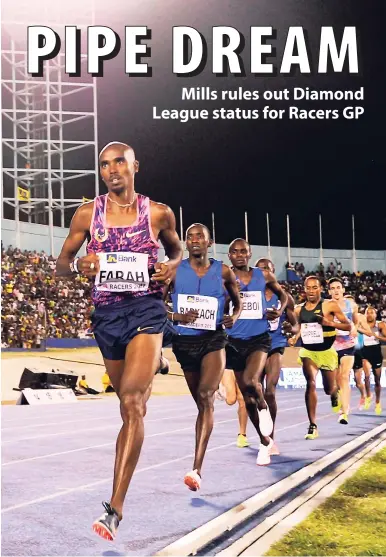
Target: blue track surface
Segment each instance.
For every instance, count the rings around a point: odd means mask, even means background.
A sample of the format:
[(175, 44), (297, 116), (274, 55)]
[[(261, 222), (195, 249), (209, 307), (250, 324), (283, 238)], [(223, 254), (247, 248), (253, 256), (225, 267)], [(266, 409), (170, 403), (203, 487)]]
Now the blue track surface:
[[(120, 424), (117, 399), (87, 401), (53, 407), (2, 406), (2, 554), (23, 556), (42, 555), (151, 555), (182, 536), (279, 480), (383, 422), (385, 416), (375, 416), (373, 412), (354, 412), (347, 427), (339, 425), (335, 414), (331, 413), (329, 398), (319, 392), (318, 418), (320, 438), (312, 442), (303, 440), (308, 424), (304, 403), (304, 391), (278, 391), (277, 439), (282, 455), (273, 458), (270, 467), (256, 467), (257, 442), (250, 423), (248, 429), (252, 446), (247, 449), (235, 448), (237, 429), (237, 406), (229, 407), (223, 402), (216, 402), (215, 425), (204, 464), (202, 489), (198, 495), (189, 491), (183, 484), (183, 476), (192, 466), (196, 409), (190, 396), (152, 398), (149, 403), (145, 431), (146, 438), (137, 470), (128, 493), (123, 521), (119, 529), (117, 541), (113, 543), (99, 539), (91, 530), (91, 523), (102, 513), (101, 501), (110, 499), (115, 443)], [(352, 408), (358, 405), (358, 394), (353, 391)]]

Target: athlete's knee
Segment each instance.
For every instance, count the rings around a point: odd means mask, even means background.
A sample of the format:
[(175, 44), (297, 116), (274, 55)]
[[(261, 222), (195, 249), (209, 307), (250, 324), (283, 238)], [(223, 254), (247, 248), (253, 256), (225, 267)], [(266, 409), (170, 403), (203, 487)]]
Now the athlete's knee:
[(259, 398), (263, 396), (263, 388), (260, 382), (254, 381), (256, 382), (252, 382), (246, 383), (245, 391), (244, 391), (247, 398), (251, 398), (254, 399)]
[(228, 395), (227, 393), (226, 398), (226, 403), (231, 406), (235, 404), (237, 399), (236, 394)]
[(240, 394), (239, 392), (236, 399), (237, 401), (240, 409), (241, 408), (245, 408), (245, 401), (243, 396), (240, 391)]
[(124, 422), (129, 421), (136, 418), (143, 418), (146, 413), (146, 401), (145, 394), (138, 391), (139, 392), (130, 392), (121, 394), (120, 399), (120, 409), (122, 418)]
[(265, 396), (268, 397), (275, 397), (276, 391), (276, 384), (274, 383), (268, 382), (265, 391)]
[(306, 380), (307, 384), (307, 389), (310, 390), (316, 390), (316, 382), (315, 378), (310, 378)]
[(197, 405), (199, 409), (199, 410), (214, 409), (214, 395), (215, 391), (212, 389), (199, 389), (198, 393), (197, 394)]

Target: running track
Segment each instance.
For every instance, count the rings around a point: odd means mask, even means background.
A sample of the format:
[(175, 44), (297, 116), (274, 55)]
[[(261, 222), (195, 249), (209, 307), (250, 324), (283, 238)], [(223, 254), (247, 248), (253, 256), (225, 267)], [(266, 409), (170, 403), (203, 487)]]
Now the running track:
[[(126, 502), (124, 519), (119, 529), (117, 541), (113, 543), (100, 539), (91, 531), (91, 524), (103, 511), (101, 501), (110, 498), (115, 442), (120, 423), (117, 398), (87, 401), (53, 407), (2, 406), (2, 554), (23, 556), (42, 555), (93, 555), (98, 556), (151, 555), (182, 536), (286, 476), (383, 422), (385, 416), (375, 416), (373, 412), (354, 412), (347, 427), (339, 425), (335, 414), (331, 413), (329, 398), (320, 392), (318, 409), (320, 438), (312, 442), (303, 440), (307, 425), (303, 390), (285, 391), (278, 392), (279, 410), (276, 438), (282, 453), (269, 467), (261, 468), (256, 466), (257, 443), (250, 423), (248, 429), (252, 447), (238, 450), (235, 445), (237, 430), (237, 406), (229, 407), (223, 402), (216, 402), (215, 425), (204, 464), (202, 490), (197, 494), (189, 492), (181, 478), (191, 469), (194, 443), (195, 408), (190, 396), (154, 397), (150, 400), (145, 425), (145, 444)], [(353, 390), (352, 407), (357, 406), (358, 394)]]

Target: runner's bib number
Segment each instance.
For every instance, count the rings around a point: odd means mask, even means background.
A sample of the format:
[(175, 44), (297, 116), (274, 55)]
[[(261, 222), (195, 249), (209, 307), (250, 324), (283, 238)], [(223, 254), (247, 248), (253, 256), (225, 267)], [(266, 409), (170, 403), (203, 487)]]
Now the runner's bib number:
[(301, 338), (304, 344), (320, 344), (324, 342), (322, 325), (318, 323), (301, 323)]
[(149, 285), (148, 254), (128, 252), (114, 252), (110, 253), (98, 253), (100, 266), (100, 270), (95, 279), (95, 285), (98, 291), (123, 292), (129, 292), (146, 291)]
[[(263, 315), (262, 306), (262, 293), (259, 291), (246, 291), (244, 292), (240, 292), (241, 308), (241, 313), (239, 319), (246, 319), (250, 320), (255, 319), (262, 319)], [(230, 303), (230, 315), (234, 314), (233, 313), (233, 305), (234, 304)]]
[(185, 314), (190, 310), (197, 310), (199, 315), (197, 319), (192, 323), (179, 323), (179, 326), (193, 329), (212, 330), (216, 330), (218, 307), (218, 299), (213, 297), (208, 296), (190, 295), (178, 294), (178, 313)]

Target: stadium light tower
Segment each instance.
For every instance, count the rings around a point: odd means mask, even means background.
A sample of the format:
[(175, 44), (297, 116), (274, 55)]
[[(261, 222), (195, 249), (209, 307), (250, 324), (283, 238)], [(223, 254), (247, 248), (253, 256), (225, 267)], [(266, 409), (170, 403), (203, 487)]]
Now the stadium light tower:
[[(51, 254), (54, 254), (54, 225), (64, 227), (72, 212), (68, 210), (81, 204), (86, 191), (94, 191), (95, 196), (99, 195), (98, 176), (97, 98), (96, 79), (83, 71), (81, 77), (70, 77), (64, 73), (64, 54), (60, 54), (53, 59), (44, 62), (44, 75), (40, 78), (27, 74), (27, 27), (33, 25), (46, 25), (54, 29), (62, 39), (66, 25), (76, 25), (80, 28), (86, 28), (94, 23), (94, 0), (84, 0), (77, 2), (54, 3), (48, 0), (4, 0), (2, 6), (2, 87), (3, 213), (16, 220), (16, 246), (20, 247), (20, 221), (49, 224)], [(86, 54), (81, 54), (81, 64), (86, 60)]]

